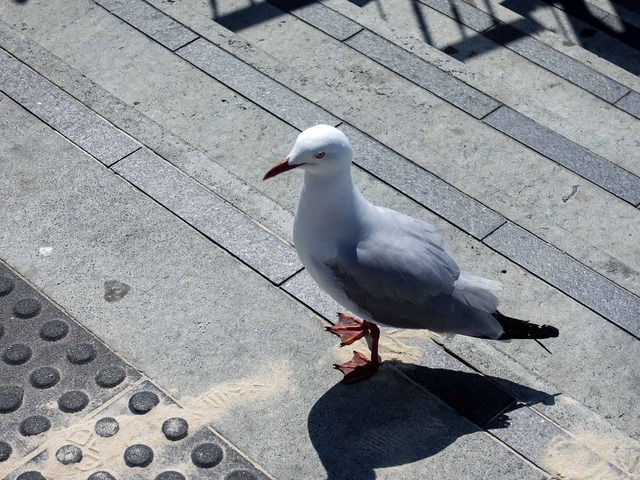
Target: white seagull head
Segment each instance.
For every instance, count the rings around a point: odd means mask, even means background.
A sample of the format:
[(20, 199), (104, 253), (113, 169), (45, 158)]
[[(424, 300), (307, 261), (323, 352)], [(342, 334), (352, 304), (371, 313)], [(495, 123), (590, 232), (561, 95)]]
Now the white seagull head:
[(321, 124), (307, 129), (300, 133), (289, 155), (265, 174), (264, 180), (294, 168), (300, 167), (307, 173), (315, 175), (332, 175), (350, 168), (352, 157), (352, 148), (345, 134), (338, 129), (328, 125)]

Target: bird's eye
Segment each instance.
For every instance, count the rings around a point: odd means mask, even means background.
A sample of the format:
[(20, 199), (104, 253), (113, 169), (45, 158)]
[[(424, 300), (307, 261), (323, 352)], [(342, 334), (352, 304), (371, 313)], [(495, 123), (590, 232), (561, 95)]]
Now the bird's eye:
[(324, 157), (325, 156), (325, 152), (320, 152), (315, 155), (316, 156), (314, 157), (319, 159)]

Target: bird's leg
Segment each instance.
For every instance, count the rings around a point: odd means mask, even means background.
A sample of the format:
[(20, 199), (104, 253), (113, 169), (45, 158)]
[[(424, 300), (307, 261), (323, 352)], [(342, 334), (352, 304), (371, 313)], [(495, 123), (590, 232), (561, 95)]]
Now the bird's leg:
[(351, 316), (343, 314), (339, 314), (339, 323), (333, 327), (327, 329), (342, 338), (342, 345), (351, 344), (363, 336), (367, 331), (370, 333), (372, 341), (371, 348), (371, 360), (368, 360), (362, 353), (355, 351), (353, 358), (349, 361), (342, 364), (335, 364), (334, 367), (339, 370), (345, 375), (341, 383), (350, 384), (355, 383), (366, 379), (372, 376), (378, 370), (380, 363), (378, 353), (378, 349), (380, 333), (379, 328), (374, 324), (365, 320), (360, 321)]

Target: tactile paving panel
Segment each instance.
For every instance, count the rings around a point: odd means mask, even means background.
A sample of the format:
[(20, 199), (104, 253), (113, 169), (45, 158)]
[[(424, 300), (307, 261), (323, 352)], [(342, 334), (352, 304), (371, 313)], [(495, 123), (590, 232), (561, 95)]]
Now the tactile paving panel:
[(4, 463), (25, 455), (45, 442), (55, 431), (69, 426), (138, 380), (140, 375), (96, 338), (17, 276), (0, 262), (0, 471)]
[(217, 434), (202, 424), (194, 413), (180, 407), (150, 382), (145, 381), (126, 392), (113, 402), (61, 433), (59, 437), (48, 442), (47, 448), (18, 470), (8, 476), (7, 480), (20, 480), (42, 478), (67, 478), (95, 480), (130, 479), (182, 480), (187, 479), (260, 480), (268, 478)]
[(35, 480), (61, 478), (96, 480), (133, 479), (181, 480), (188, 479), (254, 480), (269, 478), (216, 433), (207, 426), (208, 420), (195, 412), (182, 408), (109, 349), (104, 344), (17, 276), (0, 261), (0, 477), (9, 480)]

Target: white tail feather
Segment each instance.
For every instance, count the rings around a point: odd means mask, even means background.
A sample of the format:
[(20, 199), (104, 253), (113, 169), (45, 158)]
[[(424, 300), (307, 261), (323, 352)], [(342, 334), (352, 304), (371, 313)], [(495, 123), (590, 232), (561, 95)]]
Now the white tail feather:
[(454, 285), (454, 289), (452, 296), (458, 300), (463, 302), (470, 306), (485, 312), (490, 313), (495, 312), (499, 304), (499, 300), (492, 292), (499, 290), (503, 287), (499, 282), (476, 276), (468, 272), (462, 271), (458, 279)]

